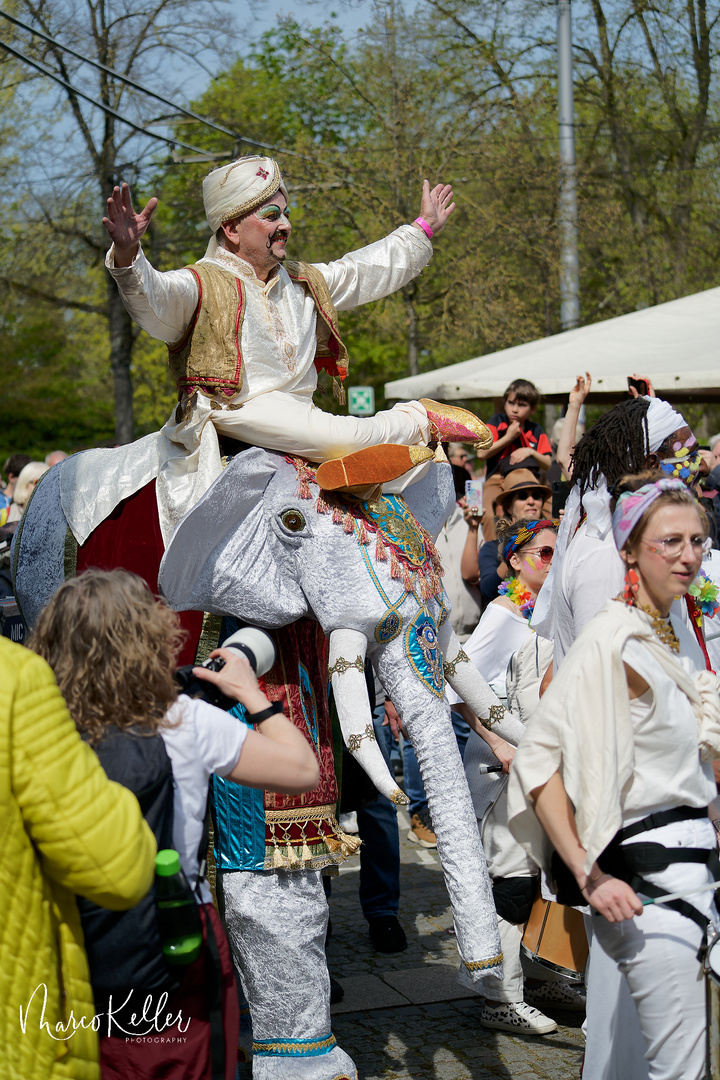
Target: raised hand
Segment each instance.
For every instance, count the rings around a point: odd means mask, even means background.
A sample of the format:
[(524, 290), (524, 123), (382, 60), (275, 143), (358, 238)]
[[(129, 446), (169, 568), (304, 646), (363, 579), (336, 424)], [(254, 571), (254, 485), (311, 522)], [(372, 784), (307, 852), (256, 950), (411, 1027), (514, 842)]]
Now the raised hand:
[(455, 207), (451, 185), (438, 184), (431, 191), (428, 180), (424, 180), (422, 192), (420, 212), (419, 216), (425, 220), (432, 230), (435, 236), (441, 231)]
[(582, 375), (576, 376), (576, 383), (569, 395), (569, 404), (575, 404), (579, 406), (583, 404), (591, 389), (592, 379), (590, 373), (586, 371), (584, 379)]
[(133, 209), (129, 186), (125, 182), (118, 186), (114, 187), (112, 195), (107, 201), (107, 216), (102, 218), (102, 222), (115, 246), (115, 265), (119, 267), (128, 267), (137, 253), (139, 242), (146, 231), (153, 213), (158, 203), (157, 198), (151, 198), (141, 213), (137, 214)]

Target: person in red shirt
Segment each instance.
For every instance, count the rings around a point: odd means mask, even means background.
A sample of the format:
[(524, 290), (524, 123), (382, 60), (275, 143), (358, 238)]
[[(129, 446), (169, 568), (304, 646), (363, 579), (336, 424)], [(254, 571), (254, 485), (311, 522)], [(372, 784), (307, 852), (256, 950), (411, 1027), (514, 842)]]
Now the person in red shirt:
[(478, 460), (486, 460), (486, 479), (483, 492), (483, 534), (486, 541), (496, 538), (493, 510), (493, 503), (502, 488), (504, 476), (513, 469), (520, 466), (531, 470), (539, 475), (550, 467), (552, 460), (552, 446), (542, 426), (528, 419), (537, 411), (541, 396), (536, 386), (528, 380), (516, 379), (507, 388), (503, 397), (503, 412), (492, 415), (487, 425), (493, 435), (493, 445), (486, 449), (477, 451)]

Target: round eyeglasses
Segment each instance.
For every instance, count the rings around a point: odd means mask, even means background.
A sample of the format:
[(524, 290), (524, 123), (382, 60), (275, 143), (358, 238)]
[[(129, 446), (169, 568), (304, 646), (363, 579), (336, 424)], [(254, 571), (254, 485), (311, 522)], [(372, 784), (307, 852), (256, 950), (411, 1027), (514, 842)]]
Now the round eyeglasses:
[(680, 536), (672, 536), (664, 538), (652, 539), (642, 538), (642, 543), (646, 544), (654, 553), (660, 554), (667, 559), (678, 558), (684, 551), (688, 542), (691, 546), (695, 557), (701, 557), (705, 550), (706, 541), (704, 537), (698, 535), (692, 537), (688, 540)]

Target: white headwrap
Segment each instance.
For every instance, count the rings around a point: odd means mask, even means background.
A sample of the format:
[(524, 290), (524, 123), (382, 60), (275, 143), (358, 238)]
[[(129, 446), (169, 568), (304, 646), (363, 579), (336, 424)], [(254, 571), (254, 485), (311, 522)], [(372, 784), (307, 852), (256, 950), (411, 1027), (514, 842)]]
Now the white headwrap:
[(203, 181), (203, 199), (206, 216), (212, 235), (205, 257), (212, 257), (217, 247), (215, 235), (221, 224), (248, 213), (260, 206), (279, 190), (287, 200), (287, 192), (277, 162), (267, 157), (253, 155), (240, 158), (229, 164), (213, 170)]
[[(554, 615), (556, 603), (556, 593), (560, 588), (560, 564), (580, 522), (581, 504), (579, 485), (575, 485), (570, 492), (558, 533), (551, 569), (537, 598), (530, 625), (541, 636), (552, 640), (554, 636)], [(661, 398), (650, 398), (647, 413), (647, 453), (655, 453), (669, 436), (686, 425), (685, 419)], [(587, 535), (603, 540), (610, 532), (612, 521), (610, 506), (611, 497), (606, 484), (605, 478), (601, 476), (594, 488), (587, 488), (583, 496), (582, 507), (586, 514)]]
[(648, 399), (650, 403), (647, 412), (648, 440), (647, 453), (655, 453), (667, 438), (676, 431), (686, 426), (686, 422), (682, 415), (674, 410), (668, 402), (662, 399), (656, 397)]

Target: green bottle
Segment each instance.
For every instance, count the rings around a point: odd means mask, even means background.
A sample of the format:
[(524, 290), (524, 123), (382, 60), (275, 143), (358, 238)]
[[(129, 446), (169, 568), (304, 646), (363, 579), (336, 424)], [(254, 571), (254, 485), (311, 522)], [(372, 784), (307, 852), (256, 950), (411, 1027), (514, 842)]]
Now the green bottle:
[(165, 849), (157, 852), (155, 863), (156, 871), (155, 887), (158, 910), (158, 922), (164, 958), (170, 966), (188, 966), (199, 956), (203, 943), (200, 916), (195, 896), (181, 867), (179, 853), (173, 849)]

